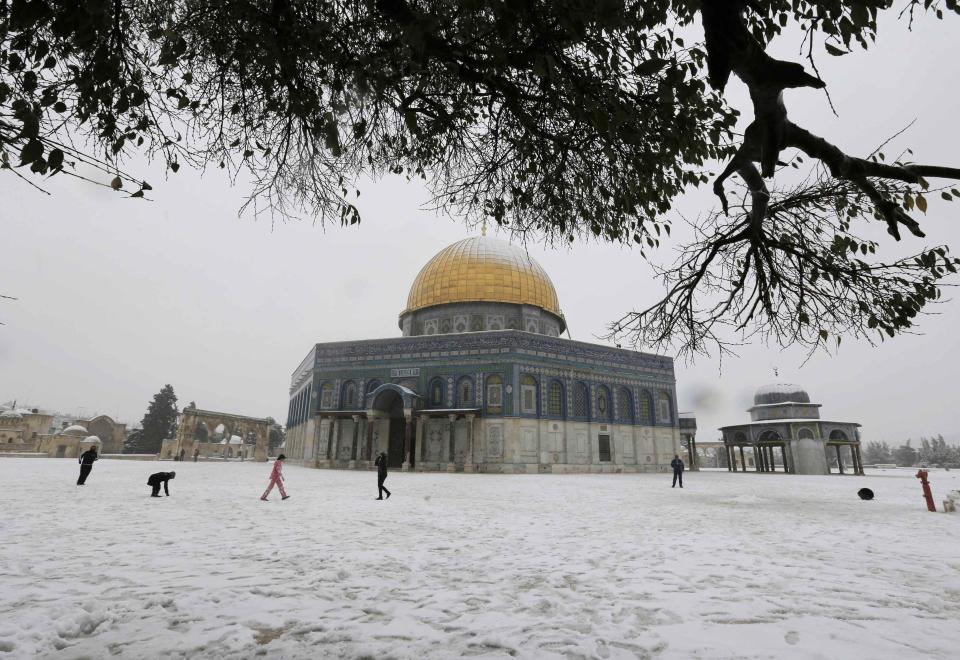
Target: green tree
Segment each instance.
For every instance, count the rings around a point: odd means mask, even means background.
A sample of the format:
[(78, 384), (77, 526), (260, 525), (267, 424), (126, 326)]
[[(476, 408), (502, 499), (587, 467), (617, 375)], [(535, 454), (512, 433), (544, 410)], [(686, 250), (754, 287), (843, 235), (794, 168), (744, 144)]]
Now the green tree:
[(893, 456), (889, 445), (885, 442), (870, 441), (866, 445), (864, 452), (865, 463), (874, 464), (888, 464), (894, 462)]
[[(671, 204), (686, 189), (709, 182), (714, 167), (727, 163), (713, 185), (721, 210), (708, 216), (677, 264), (663, 272), (669, 289), (664, 299), (613, 324), (611, 333), (654, 348), (673, 341), (688, 352), (724, 345), (723, 328), (748, 328), (776, 341), (821, 346), (835, 333), (884, 338), (908, 329), (959, 262), (939, 245), (907, 258), (884, 259), (877, 255), (880, 244), (860, 235), (877, 221), (898, 241), (903, 230), (923, 236), (916, 212), (926, 212), (929, 196), (960, 197), (956, 188), (932, 188), (930, 179), (960, 179), (960, 169), (889, 160), (879, 151), (859, 158), (788, 119), (783, 90), (825, 88), (826, 82), (799, 64), (768, 56), (767, 45), (787, 28), (801, 31), (813, 65), (815, 44), (837, 57), (876, 40), (878, 15), (894, 7), (892, 0), (709, 0), (327, 0), (92, 0), (67, 2), (4, 0), (0, 2), (0, 168), (22, 177), (101, 169), (117, 191), (140, 198), (152, 189), (141, 177), (123, 170), (124, 157), (137, 152), (161, 160), (172, 174), (182, 166), (218, 166), (253, 183), (249, 203), (272, 212), (350, 224), (361, 220), (353, 203), (360, 178), (395, 173), (425, 180), (438, 206), (474, 222), (487, 217), (517, 233), (565, 242), (584, 237), (636, 245), (643, 257), (671, 229)], [(750, 87), (752, 120), (741, 137), (733, 133), (738, 113), (722, 96), (731, 73)], [(906, 14), (960, 12), (956, 0), (908, 0)], [(778, 170), (780, 161), (797, 165), (810, 160), (812, 175), (793, 185)], [(744, 199), (729, 203), (726, 186), (736, 174)]]
[(908, 439), (905, 444), (902, 445), (893, 452), (893, 457), (894, 461), (898, 466), (907, 467), (913, 466), (917, 463), (919, 458), (918, 453), (911, 445), (911, 440)]
[(285, 431), (282, 425), (278, 424), (273, 424), (269, 430), (269, 449), (275, 449), (281, 445), (282, 445), (285, 440)]
[(132, 433), (126, 449), (127, 453), (139, 453), (150, 454), (159, 453), (163, 440), (175, 437), (178, 411), (176, 404), (177, 398), (171, 385), (167, 384), (156, 394), (141, 422), (142, 431), (135, 438)]

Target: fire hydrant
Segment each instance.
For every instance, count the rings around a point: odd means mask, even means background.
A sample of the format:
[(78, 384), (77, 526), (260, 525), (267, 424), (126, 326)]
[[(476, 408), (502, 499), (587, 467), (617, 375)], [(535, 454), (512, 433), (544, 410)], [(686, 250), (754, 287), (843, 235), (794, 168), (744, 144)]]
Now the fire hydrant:
[(935, 504), (928, 480), (928, 470), (920, 469), (915, 476), (920, 479), (925, 500), (926, 500), (927, 507), (930, 512), (936, 512)]

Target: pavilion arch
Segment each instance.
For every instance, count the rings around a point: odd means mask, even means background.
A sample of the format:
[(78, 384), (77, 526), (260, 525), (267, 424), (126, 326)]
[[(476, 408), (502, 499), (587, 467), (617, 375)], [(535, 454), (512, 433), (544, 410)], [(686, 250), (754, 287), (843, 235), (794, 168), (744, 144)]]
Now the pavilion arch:
[(773, 430), (767, 430), (760, 434), (758, 438), (759, 442), (773, 442), (782, 441), (782, 437), (777, 431)]
[(849, 442), (849, 438), (845, 432), (838, 429), (836, 429), (830, 432), (829, 439), (832, 441), (838, 441)]
[(803, 427), (798, 430), (797, 437), (799, 439), (814, 439), (815, 436), (813, 431), (807, 427)]
[(743, 432), (739, 431), (734, 433), (733, 442), (736, 444), (746, 444), (748, 441), (747, 436)]

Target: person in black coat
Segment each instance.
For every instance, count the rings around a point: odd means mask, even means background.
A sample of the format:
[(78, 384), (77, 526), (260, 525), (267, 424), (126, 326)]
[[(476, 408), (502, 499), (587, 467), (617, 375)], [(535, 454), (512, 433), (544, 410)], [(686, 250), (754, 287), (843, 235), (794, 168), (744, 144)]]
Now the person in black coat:
[(170, 472), (160, 472), (152, 474), (148, 479), (147, 484), (153, 488), (151, 497), (159, 497), (160, 486), (163, 485), (166, 496), (169, 496), (168, 484), (169, 480), (174, 479), (176, 473), (172, 471)]
[(375, 464), (378, 469), (378, 481), (379, 497), (375, 499), (381, 500), (384, 499), (383, 494), (385, 491), (387, 499), (391, 496), (391, 492), (384, 487), (384, 482), (387, 477), (387, 457), (386, 453), (382, 452), (376, 457)]
[(80, 465), (80, 473), (77, 481), (77, 485), (84, 485), (87, 478), (92, 470), (93, 463), (98, 460), (98, 455), (95, 447), (91, 446), (88, 450), (82, 453), (79, 458), (78, 461)]
[(675, 487), (679, 481), (680, 488), (684, 488), (682, 482), (683, 478), (684, 464), (678, 455), (675, 455), (673, 460), (671, 462), (671, 466), (673, 470), (673, 483), (672, 487)]

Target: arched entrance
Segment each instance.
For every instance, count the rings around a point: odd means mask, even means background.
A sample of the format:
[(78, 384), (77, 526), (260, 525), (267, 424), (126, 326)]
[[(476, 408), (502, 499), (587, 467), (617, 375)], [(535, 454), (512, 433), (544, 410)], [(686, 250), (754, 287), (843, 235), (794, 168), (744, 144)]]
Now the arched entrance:
[(414, 451), (410, 441), (412, 433), (412, 419), (408, 420), (405, 414), (404, 400), (400, 393), (394, 389), (383, 389), (374, 396), (372, 408), (379, 418), (388, 420), (387, 449), (388, 466), (392, 468), (402, 468), (408, 452), (411, 469), (415, 461)]

